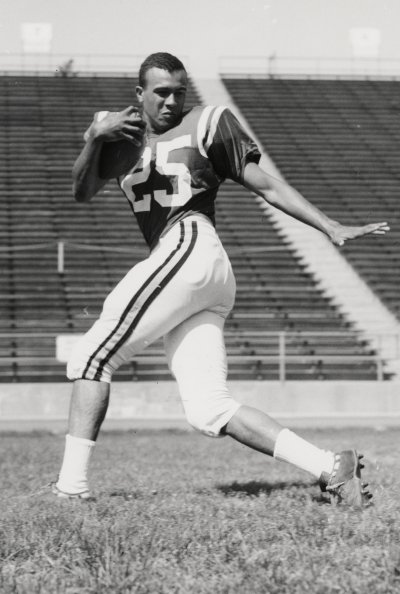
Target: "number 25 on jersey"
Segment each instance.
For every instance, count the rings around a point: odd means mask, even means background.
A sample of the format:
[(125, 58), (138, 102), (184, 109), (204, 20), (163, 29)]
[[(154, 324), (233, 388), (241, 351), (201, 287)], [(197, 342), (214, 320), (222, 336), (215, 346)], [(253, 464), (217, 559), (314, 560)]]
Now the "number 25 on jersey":
[(151, 172), (151, 147), (146, 147), (143, 154), (143, 165), (141, 170), (127, 175), (123, 180), (121, 186), (127, 197), (132, 204), (135, 212), (144, 212), (150, 210), (151, 201), (152, 195), (157, 202), (163, 207), (169, 207), (182, 206), (192, 197), (190, 172), (188, 168), (184, 163), (168, 162), (169, 153), (174, 150), (191, 146), (191, 135), (189, 134), (172, 139), (169, 141), (161, 141), (156, 144), (156, 156), (155, 167), (158, 173), (169, 178), (176, 177), (176, 182), (177, 192), (168, 194), (165, 189), (158, 189), (154, 188), (151, 194), (144, 194), (142, 198), (137, 201), (134, 190), (134, 186), (147, 182)]

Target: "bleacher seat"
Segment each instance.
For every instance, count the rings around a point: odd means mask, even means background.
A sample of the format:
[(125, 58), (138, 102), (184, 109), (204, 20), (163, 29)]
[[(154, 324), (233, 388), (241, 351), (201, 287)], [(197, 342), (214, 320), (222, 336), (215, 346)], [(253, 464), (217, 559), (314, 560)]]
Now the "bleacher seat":
[(400, 252), (398, 248), (400, 215), (398, 207), (400, 119), (398, 109), (399, 81), (357, 80), (233, 79), (225, 78), (224, 84), (256, 132), (265, 149), (288, 181), (328, 215), (342, 222), (358, 224), (388, 220), (392, 231), (384, 237), (367, 237), (346, 244), (342, 250), (353, 266), (394, 314), (400, 317)]
[[(14, 333), (14, 337), (3, 339), (1, 353), (11, 358), (9, 367), (0, 367), (0, 381), (55, 381), (64, 379), (64, 365), (54, 361), (54, 340), (21, 337), (22, 333), (84, 332), (98, 315), (105, 296), (126, 271), (148, 252), (128, 207), (115, 182), (110, 182), (100, 196), (87, 204), (76, 204), (71, 195), (71, 167), (83, 143), (82, 135), (96, 110), (124, 108), (133, 102), (134, 81), (125, 77), (86, 77), (0, 76), (1, 124), (0, 238), (2, 246), (9, 248), (9, 252), (2, 251), (2, 289), (0, 297), (1, 318), (0, 333)], [(227, 323), (227, 345), (230, 358), (230, 378), (276, 379), (279, 375), (277, 334), (273, 338), (264, 332), (292, 332), (286, 343), (288, 358), (286, 368), (287, 378), (340, 379), (376, 378), (376, 366), (373, 356), (318, 288), (270, 223), (248, 191), (228, 181), (221, 188), (217, 204), (217, 228), (231, 258), (238, 282), (236, 306)], [(351, 151), (360, 172), (363, 164), (357, 156), (358, 141), (344, 147), (344, 138), (351, 139), (354, 131), (346, 128), (331, 141), (323, 140), (324, 150), (316, 148), (315, 141), (336, 130), (325, 122), (329, 100), (319, 100), (313, 89), (300, 100), (298, 91), (283, 83), (270, 87), (264, 82), (252, 81), (253, 93), (237, 101), (266, 145), (275, 148), (275, 154), (290, 179), (333, 215), (338, 209), (350, 219), (358, 208), (354, 203), (356, 187), (359, 207), (369, 212), (362, 186), (346, 186), (355, 177), (343, 172)], [(159, 342), (117, 373), (117, 379), (152, 379), (169, 375)], [(383, 194), (382, 215), (389, 204), (393, 206), (395, 182), (380, 185)], [(65, 267), (62, 273), (57, 272), (56, 243), (65, 242)], [(386, 244), (366, 241), (347, 254), (353, 259), (363, 253), (362, 246), (374, 246), (387, 252)], [(391, 152), (384, 168), (389, 180), (396, 166), (395, 153)], [(199, 102), (194, 86), (189, 85), (188, 106)], [(344, 109), (349, 101), (346, 94), (346, 102), (336, 101), (334, 112)], [(369, 204), (373, 205), (376, 188), (368, 191)], [(235, 100), (240, 83), (235, 88), (227, 81)], [(309, 330), (316, 332), (312, 337), (296, 337)], [(392, 295), (393, 286), (384, 285), (386, 296)], [(42, 357), (41, 365), (28, 359), (36, 356)], [(327, 361), (325, 355), (338, 356), (337, 360)], [(379, 277), (380, 260), (375, 269), (375, 278)], [(154, 356), (153, 363), (145, 357), (147, 352)], [(365, 362), (350, 359), (365, 355)], [(308, 118), (308, 127), (304, 131), (303, 118)], [(384, 134), (378, 139), (387, 146)], [(338, 163), (333, 162), (336, 154), (340, 156)]]

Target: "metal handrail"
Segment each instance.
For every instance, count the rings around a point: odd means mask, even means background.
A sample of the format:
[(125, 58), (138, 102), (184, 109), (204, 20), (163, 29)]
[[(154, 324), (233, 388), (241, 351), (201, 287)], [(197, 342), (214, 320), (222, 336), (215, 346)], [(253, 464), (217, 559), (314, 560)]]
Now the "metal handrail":
[[(108, 252), (132, 255), (132, 248), (115, 247), (104, 245), (97, 245), (89, 243), (84, 243), (74, 242), (67, 240), (60, 240), (46, 243), (37, 243), (28, 245), (0, 246), (0, 256), (7, 257), (16, 252), (31, 252), (35, 249), (53, 248), (56, 247), (56, 251), (55, 255), (57, 260), (56, 272), (62, 275), (65, 271), (66, 247), (73, 249), (78, 249), (82, 250)], [(291, 250), (286, 246), (278, 246), (250, 246), (245, 248), (246, 253), (252, 252), (287, 252)], [(135, 248), (135, 258), (143, 258), (148, 256), (149, 250), (144, 247)], [(228, 251), (231, 256), (243, 253), (244, 248), (240, 247), (234, 248), (230, 247)]]
[[(364, 338), (363, 332), (357, 330), (339, 331), (296, 331), (284, 330), (280, 331), (256, 330), (243, 330), (239, 329), (238, 331), (231, 331), (227, 330), (224, 332), (225, 336), (236, 336), (241, 338), (252, 337), (273, 336), (278, 337), (283, 334), (288, 338), (292, 337), (297, 338), (318, 336), (327, 337), (356, 337), (362, 339)], [(64, 331), (29, 332), (20, 331), (0, 332), (0, 340), (3, 338), (53, 338), (63, 334), (72, 335), (81, 335), (83, 332), (78, 332), (63, 330)], [(391, 337), (400, 340), (400, 335), (396, 332), (377, 332), (374, 337)], [(233, 318), (235, 318), (235, 312), (233, 312)]]
[[(304, 363), (322, 362), (326, 364), (333, 363), (361, 363), (370, 362), (376, 364), (377, 381), (382, 381), (384, 378), (384, 371), (385, 363), (382, 357), (378, 355), (354, 355), (314, 354), (290, 354), (286, 352), (286, 332), (274, 333), (279, 340), (278, 347), (278, 353), (269, 355), (263, 354), (248, 355), (244, 354), (234, 355), (227, 354), (228, 363), (255, 363), (259, 364), (268, 363), (277, 363), (279, 371), (279, 379), (282, 384), (286, 381), (287, 369), (287, 364), (299, 362)], [(43, 364), (52, 366), (63, 364), (54, 356), (27, 356), (13, 355), (11, 356), (0, 356), (0, 366), (20, 364)], [(157, 365), (166, 363), (166, 356), (157, 354), (151, 355), (145, 354), (135, 356), (129, 361), (133, 364), (152, 364)], [(53, 333), (46, 333), (26, 334), (20, 333), (19, 336), (40, 337), (52, 337), (57, 336)], [(1, 333), (0, 337), (16, 337), (10, 333)], [(390, 360), (399, 361), (399, 357), (394, 357)]]
[(249, 56), (231, 56), (221, 56), (218, 61), (219, 72), (223, 76), (235, 75), (241, 77), (263, 75), (270, 77), (278, 76), (298, 77), (302, 78), (311, 77), (322, 78), (326, 77), (341, 78), (355, 77), (360, 78), (400, 78), (400, 60), (388, 58), (367, 58), (345, 57), (341, 58), (329, 57), (308, 57), (267, 55)]
[[(33, 54), (20, 52), (0, 52), (0, 72), (5, 75), (34, 74), (47, 74), (61, 76), (65, 75), (74, 76), (97, 74), (113, 76), (132, 76), (136, 75), (142, 62), (146, 56), (145, 54), (104, 54), (100, 53), (86, 54), (69, 54), (48, 52), (41, 54), (37, 53)], [(190, 56), (184, 55), (181, 58), (190, 72)], [(72, 63), (67, 73), (62, 71), (63, 66), (72, 59)]]
[[(269, 76), (279, 75), (324, 76), (331, 74), (338, 77), (342, 75), (348, 76), (377, 77), (388, 76), (396, 78), (400, 77), (400, 61), (396, 59), (377, 57), (378, 58), (332, 57), (308, 57), (268, 55), (227, 55), (218, 57), (218, 69), (221, 74), (265, 74)], [(16, 52), (1, 52), (0, 57), (0, 72), (5, 75), (38, 74), (61, 75), (60, 68), (72, 59), (73, 63), (69, 76), (91, 75), (130, 76), (137, 73), (145, 55), (133, 54), (63, 54), (59, 53), (31, 54)], [(191, 56), (181, 56), (189, 71), (191, 70)]]

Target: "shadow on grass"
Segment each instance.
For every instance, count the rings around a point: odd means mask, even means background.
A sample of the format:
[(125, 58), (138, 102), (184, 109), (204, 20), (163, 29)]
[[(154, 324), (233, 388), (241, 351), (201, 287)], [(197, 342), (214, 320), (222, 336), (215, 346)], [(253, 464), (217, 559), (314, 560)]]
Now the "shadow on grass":
[(110, 497), (116, 497), (126, 501), (142, 499), (144, 498), (143, 492), (131, 490), (125, 489), (116, 489), (114, 490), (109, 492), (108, 495)]
[(226, 496), (234, 496), (238, 494), (243, 494), (249, 496), (258, 496), (261, 494), (269, 494), (277, 491), (288, 490), (295, 488), (300, 489), (307, 489), (316, 485), (314, 482), (304, 481), (284, 481), (271, 483), (266, 481), (252, 481), (245, 483), (234, 482), (229, 484), (220, 484), (215, 487)]

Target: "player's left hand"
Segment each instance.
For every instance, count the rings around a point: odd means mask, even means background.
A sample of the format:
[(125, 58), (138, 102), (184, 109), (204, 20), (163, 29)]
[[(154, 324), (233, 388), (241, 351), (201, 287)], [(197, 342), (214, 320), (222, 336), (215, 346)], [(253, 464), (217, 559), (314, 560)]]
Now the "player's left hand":
[(383, 235), (390, 230), (390, 228), (387, 222), (382, 222), (378, 223), (374, 223), (361, 226), (350, 226), (338, 224), (331, 233), (330, 237), (333, 243), (338, 246), (343, 246), (346, 241), (367, 235)]

